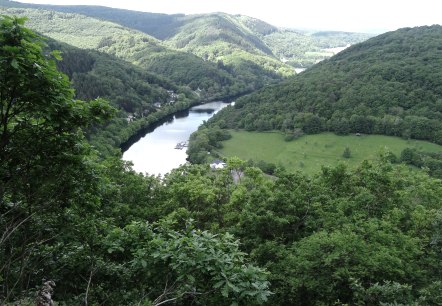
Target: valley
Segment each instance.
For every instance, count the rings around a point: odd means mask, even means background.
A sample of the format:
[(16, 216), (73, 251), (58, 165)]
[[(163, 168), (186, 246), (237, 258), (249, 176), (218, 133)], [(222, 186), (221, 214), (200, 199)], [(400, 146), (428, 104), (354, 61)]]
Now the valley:
[[(203, 5), (228, 6), (228, 2), (184, 2), (193, 13), (154, 13), (87, 5), (57, 5), (26, 4), (14, 1), (0, 0), (0, 305), (215, 305), (219, 306), (296, 305), (442, 305), (442, 26), (414, 24), (377, 35), (339, 31), (282, 28), (243, 14), (213, 10), (196, 13)], [(291, 19), (307, 16), (319, 23), (327, 19), (352, 25), (361, 23), (371, 10), (370, 28), (383, 26), (406, 13), (407, 3), (391, 7), (370, 2), (363, 8), (318, 0), (305, 11), (306, 3), (296, 2), (296, 11), (288, 12)], [(281, 4), (262, 2), (246, 8), (246, 13), (257, 7), (282, 18)], [(412, 6), (413, 15), (420, 11), (428, 24), (435, 9), (420, 3)], [(137, 6), (161, 3), (136, 1)], [(244, 3), (234, 2), (235, 10)]]

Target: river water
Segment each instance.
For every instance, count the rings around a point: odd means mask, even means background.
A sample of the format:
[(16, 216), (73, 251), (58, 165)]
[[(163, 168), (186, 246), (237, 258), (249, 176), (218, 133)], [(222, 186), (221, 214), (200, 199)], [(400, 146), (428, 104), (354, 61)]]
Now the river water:
[(176, 149), (177, 144), (187, 142), (191, 133), (197, 130), (202, 123), (210, 118), (217, 112), (229, 104), (221, 101), (216, 101), (193, 107), (186, 111), (178, 113), (169, 120), (153, 130), (152, 132), (148, 133), (123, 153), (123, 160), (129, 161), (133, 161), (133, 169), (138, 172), (146, 173), (156, 175), (164, 175), (182, 164), (186, 163), (187, 156), (186, 151), (187, 147), (180, 149)]

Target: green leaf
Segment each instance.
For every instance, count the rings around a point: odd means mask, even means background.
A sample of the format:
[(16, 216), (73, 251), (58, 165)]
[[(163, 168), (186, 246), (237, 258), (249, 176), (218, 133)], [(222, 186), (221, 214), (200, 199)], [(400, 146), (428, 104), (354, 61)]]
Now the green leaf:
[(147, 266), (147, 262), (143, 259), (140, 261), (143, 268), (146, 268)]
[(219, 281), (212, 286), (216, 289), (217, 289), (221, 287), (221, 286), (225, 284), (225, 280), (220, 280), (222, 281)]
[(61, 55), (61, 51), (57, 50), (55, 50), (51, 52), (51, 54), (56, 60), (61, 61), (62, 59)]
[(228, 296), (228, 287), (227, 285), (223, 287), (221, 291), (222, 296), (227, 298)]
[(19, 65), (16, 59), (14, 59), (16, 58), (12, 59), (11, 64), (12, 67), (18, 70), (19, 69)]

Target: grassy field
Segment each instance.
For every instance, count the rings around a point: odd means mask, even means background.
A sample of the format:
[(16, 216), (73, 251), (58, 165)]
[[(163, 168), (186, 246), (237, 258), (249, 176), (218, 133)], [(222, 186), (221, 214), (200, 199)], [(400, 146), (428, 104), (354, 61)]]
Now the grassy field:
[[(262, 160), (284, 166), (288, 170), (301, 170), (307, 173), (314, 173), (321, 169), (321, 165), (335, 165), (340, 162), (353, 166), (358, 164), (365, 159), (374, 159), (383, 150), (387, 149), (399, 157), (402, 150), (407, 147), (414, 148), (429, 152), (435, 152), (442, 151), (442, 146), (437, 145), (426, 141), (410, 140), (405, 140), (400, 138), (380, 135), (366, 135), (358, 136), (354, 135), (342, 136), (338, 136), (331, 133), (325, 133), (313, 135), (306, 135), (289, 142), (285, 142), (283, 134), (276, 132), (260, 132), (230, 131), (232, 135), (231, 139), (223, 142), (223, 148), (219, 151), (222, 155), (227, 157), (236, 156), (244, 160), (251, 159), (255, 161)], [(347, 159), (342, 156), (346, 147), (350, 147), (351, 157)]]

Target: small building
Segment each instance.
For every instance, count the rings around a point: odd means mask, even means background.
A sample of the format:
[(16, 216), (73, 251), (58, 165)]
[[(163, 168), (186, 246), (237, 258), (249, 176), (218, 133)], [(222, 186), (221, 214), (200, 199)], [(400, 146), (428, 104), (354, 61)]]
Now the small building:
[(225, 162), (221, 160), (217, 159), (218, 160), (214, 160), (210, 165), (210, 168), (214, 170), (219, 169), (223, 169), (227, 166)]

